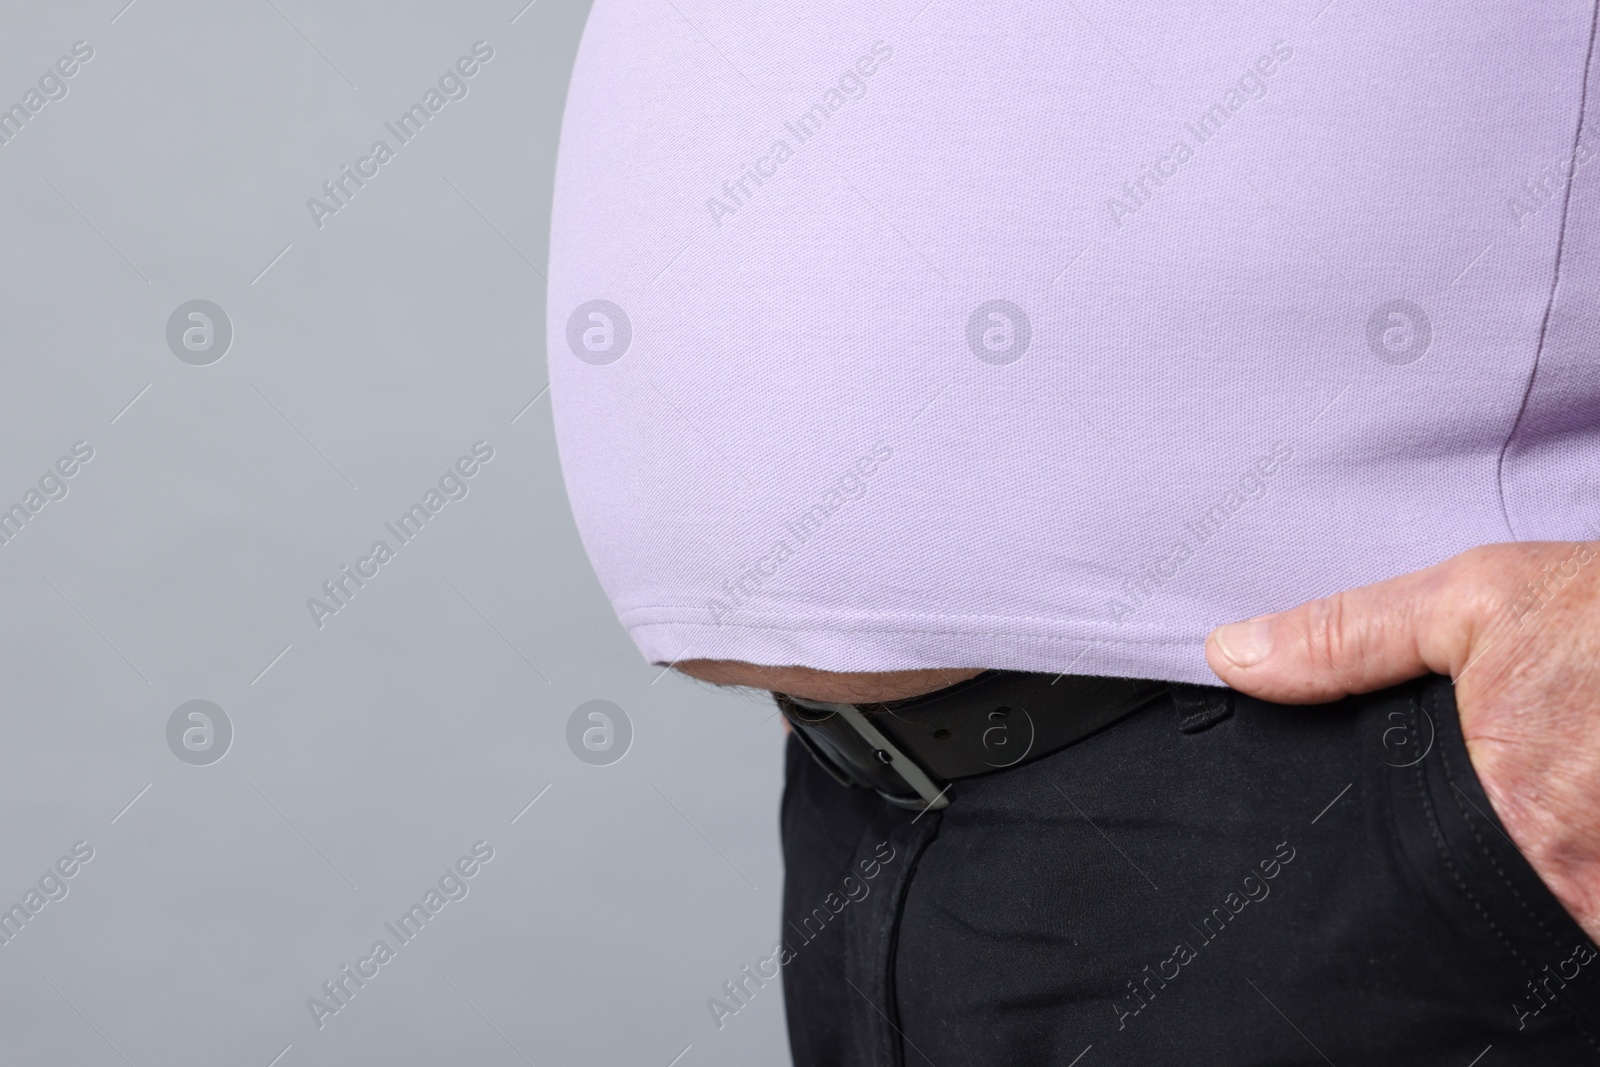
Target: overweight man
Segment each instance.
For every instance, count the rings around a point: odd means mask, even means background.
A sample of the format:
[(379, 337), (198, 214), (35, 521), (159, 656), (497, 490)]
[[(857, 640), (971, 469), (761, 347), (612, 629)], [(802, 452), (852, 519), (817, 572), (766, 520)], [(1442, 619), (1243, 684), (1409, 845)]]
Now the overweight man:
[(1600, 244), (1595, 0), (1374, 9), (1337, 0), (1195, 4), (635, 4), (596, 0), (577, 61), (558, 160), (548, 305), (549, 358), (558, 442), (576, 521), (617, 616), (648, 660), (715, 684), (769, 689), (790, 730), (781, 821), (787, 884), (764, 974), (781, 973), (795, 1064), (1483, 1064), (1600, 1064)]

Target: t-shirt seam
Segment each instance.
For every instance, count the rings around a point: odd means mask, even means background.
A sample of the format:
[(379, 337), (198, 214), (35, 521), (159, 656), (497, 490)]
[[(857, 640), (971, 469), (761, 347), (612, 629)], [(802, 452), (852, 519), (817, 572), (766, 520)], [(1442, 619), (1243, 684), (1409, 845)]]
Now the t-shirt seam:
[[(1516, 414), (1500, 448), (1495, 469), (1495, 482), (1502, 521), (1511, 539), (1520, 540), (1506, 500), (1506, 461), (1521, 428), (1534, 392), (1567, 256), (1566, 240), (1571, 222), (1571, 204), (1576, 174), (1570, 176), (1564, 189), (1551, 270), (1551, 279), (1532, 359)], [(1579, 107), (1571, 159), (1575, 161), (1582, 146), (1590, 101), (1589, 96), (1597, 33), (1600, 29), (1600, 0), (1592, 7), (1590, 32), (1579, 87)]]

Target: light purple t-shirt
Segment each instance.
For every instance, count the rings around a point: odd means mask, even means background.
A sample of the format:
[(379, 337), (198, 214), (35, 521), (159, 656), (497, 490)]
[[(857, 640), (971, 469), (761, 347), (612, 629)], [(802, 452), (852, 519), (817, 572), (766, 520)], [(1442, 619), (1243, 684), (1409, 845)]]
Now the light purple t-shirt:
[(558, 444), (579, 530), (618, 616), (651, 662), (717, 657), (841, 671), (975, 666), (1214, 682), (1202, 649), (1211, 627), (1424, 567), (1480, 543), (1595, 536), (1600, 513), (1600, 65), (1594, 62), (1596, 0), (1376, 5), (1339, 0), (962, 4), (596, 0), (580, 51), (558, 159), (548, 307), (549, 362)]

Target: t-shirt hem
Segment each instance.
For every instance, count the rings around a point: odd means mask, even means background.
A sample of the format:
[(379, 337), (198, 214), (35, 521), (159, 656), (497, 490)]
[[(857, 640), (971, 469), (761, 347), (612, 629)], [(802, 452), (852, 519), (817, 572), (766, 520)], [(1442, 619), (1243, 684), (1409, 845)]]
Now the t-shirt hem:
[(1222, 684), (1205, 661), (1205, 631), (1189, 635), (1120, 633), (1104, 625), (1082, 628), (1070, 634), (1036, 623), (979, 616), (953, 620), (916, 617), (828, 615), (749, 617), (717, 623), (639, 618), (645, 608), (622, 613), (622, 621), (647, 661), (661, 666), (689, 659), (731, 659), (766, 666), (801, 666), (830, 671), (882, 671), (940, 668), (977, 668), (1138, 678), (1209, 685)]

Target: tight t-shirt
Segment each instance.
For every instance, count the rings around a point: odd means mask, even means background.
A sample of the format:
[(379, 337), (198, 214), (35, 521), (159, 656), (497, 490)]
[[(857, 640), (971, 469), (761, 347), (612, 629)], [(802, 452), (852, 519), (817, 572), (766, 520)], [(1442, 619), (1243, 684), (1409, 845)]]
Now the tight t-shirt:
[(646, 3), (596, 0), (571, 84), (557, 166), (547, 308), (548, 354), (558, 444), (578, 531), (621, 621), (649, 661), (715, 658), (843, 671), (980, 666), (1215, 682), (1202, 651), (1211, 627), (1424, 567), (1483, 542), (1600, 536), (1600, 134), (1594, 126), (1596, 0), (1364, 6), (1342, 0), (957, 4), (948, 0)]

